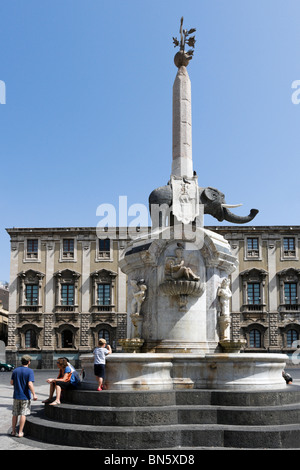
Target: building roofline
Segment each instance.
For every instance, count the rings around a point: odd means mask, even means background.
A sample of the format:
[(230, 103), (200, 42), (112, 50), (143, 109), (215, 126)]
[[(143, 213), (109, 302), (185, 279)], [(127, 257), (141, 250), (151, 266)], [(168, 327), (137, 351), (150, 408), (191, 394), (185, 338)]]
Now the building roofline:
[[(292, 230), (300, 231), (300, 225), (283, 225), (249, 226), (250, 225), (244, 226), (237, 225), (227, 226), (219, 225), (215, 226), (209, 225), (205, 225), (204, 228), (214, 231), (232, 231), (237, 232), (256, 231), (285, 230), (283, 231)], [(13, 234), (47, 232), (56, 232), (56, 233), (69, 231), (70, 232), (95, 232), (97, 229), (97, 227), (15, 227), (11, 228), (6, 228), (7, 234)], [(108, 232), (114, 230), (118, 232), (125, 230), (127, 231), (128, 227), (108, 227)], [(141, 230), (150, 229), (151, 225), (147, 227), (141, 227)]]
[(267, 230), (285, 230), (283, 231), (292, 230), (300, 230), (300, 225), (277, 225), (255, 226), (237, 226), (231, 225), (233, 226), (205, 226), (205, 228), (218, 231), (218, 230), (235, 231), (243, 231), (241, 232), (256, 230), (262, 231)]

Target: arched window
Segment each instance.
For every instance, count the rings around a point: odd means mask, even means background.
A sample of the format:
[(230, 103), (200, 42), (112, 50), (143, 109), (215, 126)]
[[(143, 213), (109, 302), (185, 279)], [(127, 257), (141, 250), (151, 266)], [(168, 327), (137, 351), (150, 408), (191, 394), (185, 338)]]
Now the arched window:
[(291, 348), (293, 346), (293, 342), (298, 341), (299, 337), (299, 336), (298, 332), (294, 329), (289, 329), (287, 333), (287, 347)]
[(105, 329), (101, 329), (100, 331), (99, 329), (98, 339), (103, 338), (106, 340), (107, 344), (110, 344), (110, 335), (109, 331)]
[(73, 346), (73, 334), (71, 330), (64, 330), (62, 333), (62, 348), (72, 348)]
[(259, 330), (257, 329), (252, 329), (249, 334), (250, 346), (250, 348), (260, 348), (261, 346), (261, 334)]
[(35, 348), (37, 347), (36, 336), (36, 332), (32, 329), (28, 329), (25, 334), (25, 348), (27, 349), (31, 348)]

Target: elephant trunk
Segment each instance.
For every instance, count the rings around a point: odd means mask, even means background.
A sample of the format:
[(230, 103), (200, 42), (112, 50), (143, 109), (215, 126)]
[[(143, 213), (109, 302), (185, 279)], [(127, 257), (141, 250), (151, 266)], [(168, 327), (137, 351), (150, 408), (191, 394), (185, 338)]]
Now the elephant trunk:
[(238, 216), (233, 213), (227, 208), (224, 207), (223, 209), (224, 219), (229, 222), (239, 224), (243, 224), (249, 222), (254, 219), (254, 218), (257, 214), (259, 211), (256, 209), (251, 209), (250, 213), (249, 215), (244, 217)]

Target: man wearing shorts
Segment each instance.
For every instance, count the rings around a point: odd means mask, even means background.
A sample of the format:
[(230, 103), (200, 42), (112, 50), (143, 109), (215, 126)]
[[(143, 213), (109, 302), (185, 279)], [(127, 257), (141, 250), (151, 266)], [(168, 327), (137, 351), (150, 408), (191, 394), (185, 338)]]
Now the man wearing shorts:
[(106, 345), (106, 340), (102, 338), (100, 339), (99, 340), (98, 347), (94, 349), (93, 353), (94, 355), (94, 373), (96, 377), (97, 375), (98, 381), (98, 389), (96, 390), (101, 391), (103, 388), (103, 384), (105, 377), (105, 367), (106, 361), (105, 357), (112, 352), (110, 345)]
[[(34, 380), (34, 375), (33, 370), (28, 367), (32, 358), (26, 354), (21, 360), (22, 366), (15, 368), (12, 374), (10, 383), (14, 386), (12, 418), (12, 429), (11, 436), (23, 437), (23, 431), (27, 415), (29, 415), (31, 411), (31, 392), (33, 395), (33, 400), (37, 400), (33, 384)], [(18, 419), (20, 415), (19, 430), (18, 434), (16, 434), (16, 427)]]

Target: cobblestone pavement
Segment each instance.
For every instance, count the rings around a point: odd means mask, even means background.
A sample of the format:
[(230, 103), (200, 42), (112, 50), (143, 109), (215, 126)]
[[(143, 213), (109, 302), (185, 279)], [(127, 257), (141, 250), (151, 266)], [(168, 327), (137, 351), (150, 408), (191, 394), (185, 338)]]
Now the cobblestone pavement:
[[(12, 415), (13, 388), (10, 384), (11, 372), (0, 372), (0, 450), (72, 450), (86, 450), (88, 449), (77, 448), (73, 448), (69, 446), (60, 446), (43, 443), (25, 437), (21, 438), (13, 437), (10, 436)], [(58, 374), (56, 370), (34, 370), (35, 378), (35, 390), (38, 397), (38, 401), (32, 401), (32, 408), (41, 406), (41, 402), (48, 397), (49, 385), (45, 380), (49, 377), (54, 377)], [(300, 368), (295, 369), (286, 369), (293, 376), (293, 382), (300, 385)]]

